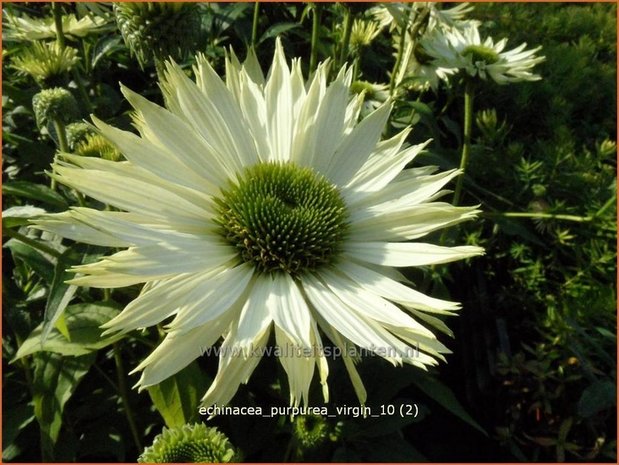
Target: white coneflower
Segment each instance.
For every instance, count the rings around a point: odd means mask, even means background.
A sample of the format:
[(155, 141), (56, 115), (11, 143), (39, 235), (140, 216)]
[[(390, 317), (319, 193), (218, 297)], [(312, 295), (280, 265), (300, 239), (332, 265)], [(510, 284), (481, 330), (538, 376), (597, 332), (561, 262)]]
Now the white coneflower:
[(448, 32), (433, 33), (423, 39), (421, 43), (426, 54), (433, 58), (433, 63), (440, 67), (464, 70), (470, 76), (485, 79), (489, 77), (499, 84), (504, 84), (512, 82), (540, 80), (540, 76), (531, 72), (533, 67), (544, 60), (544, 56), (535, 56), (541, 47), (529, 50), (524, 50), (528, 44), (524, 43), (510, 51), (504, 51), (508, 39), (503, 39), (495, 43), (491, 37), (481, 40), (477, 24), (471, 22), (464, 30), (453, 29)]
[[(38, 18), (32, 18), (28, 16), (16, 16), (7, 11), (3, 11), (3, 27), (5, 30), (7, 40), (24, 41), (33, 41), (43, 39), (50, 39), (56, 37), (56, 27), (54, 17)], [(109, 23), (106, 19), (95, 16), (86, 16), (78, 20), (74, 14), (70, 14), (61, 16), (62, 31), (64, 35), (75, 38), (78, 37), (84, 37), (89, 34), (96, 33), (100, 33), (110, 29)]]
[[(436, 174), (429, 168), (404, 169), (427, 144), (404, 147), (410, 128), (385, 141), (379, 140), (392, 106), (387, 102), (358, 123), (361, 100), (350, 94), (351, 73), (345, 69), (328, 85), (326, 65), (320, 65), (309, 83), (305, 84), (298, 59), (288, 65), (279, 39), (270, 71), (266, 80), (253, 53), (242, 66), (234, 55), (227, 61), (226, 82), (222, 81), (202, 55), (197, 58), (194, 83), (177, 64), (167, 64), (163, 88), (167, 110), (124, 88), (123, 92), (136, 111), (139, 136), (94, 120), (99, 129), (123, 154), (128, 161), (116, 162), (68, 155), (55, 169), (57, 180), (121, 211), (101, 211), (80, 207), (40, 220), (39, 227), (82, 242), (126, 248), (95, 263), (73, 268), (83, 275), (72, 280), (72, 284), (108, 288), (147, 283), (141, 295), (105, 326), (111, 331), (126, 332), (160, 323), (171, 317), (165, 340), (135, 370), (142, 370), (139, 387), (153, 386), (182, 369), (223, 336), (218, 374), (202, 401), (207, 405), (226, 404), (254, 370), (272, 332), (281, 351), (279, 357), (290, 382), (291, 404), (307, 403), (310, 384), (316, 367), (326, 400), (328, 366), (323, 347), (323, 334), (343, 350), (351, 343), (375, 352), (396, 365), (406, 363), (422, 368), (435, 364), (448, 351), (420, 321), (445, 327), (433, 314), (451, 314), (460, 305), (430, 297), (400, 283), (393, 267), (424, 266), (450, 262), (481, 254), (483, 249), (473, 246), (444, 247), (418, 241), (428, 233), (476, 216), (476, 209), (436, 201), (443, 186), (458, 174), (457, 170)], [(347, 350), (342, 355), (361, 403), (367, 396)]]

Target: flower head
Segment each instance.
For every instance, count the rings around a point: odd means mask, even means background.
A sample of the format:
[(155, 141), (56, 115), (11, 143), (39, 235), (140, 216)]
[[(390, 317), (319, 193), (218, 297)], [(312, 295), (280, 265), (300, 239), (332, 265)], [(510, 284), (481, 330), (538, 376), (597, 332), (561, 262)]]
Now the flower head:
[(539, 75), (535, 75), (531, 71), (536, 64), (544, 61), (544, 57), (535, 55), (541, 47), (525, 51), (526, 42), (510, 51), (504, 51), (508, 39), (495, 43), (491, 37), (481, 40), (477, 24), (471, 23), (463, 30), (453, 29), (448, 32), (436, 32), (423, 39), (421, 43), (426, 53), (433, 58), (433, 63), (437, 66), (465, 71), (469, 76), (478, 77), (485, 80), (489, 77), (499, 84), (524, 81), (533, 81), (541, 79)]
[(114, 3), (114, 10), (117, 23), (125, 42), (142, 66), (152, 59), (163, 61), (171, 56), (175, 59), (184, 58), (188, 52), (192, 51), (198, 36), (200, 25), (199, 7), (196, 3), (184, 2), (144, 2), (140, 3), (126, 2)]
[(36, 121), (39, 127), (43, 127), (57, 119), (65, 124), (74, 119), (78, 112), (77, 102), (69, 90), (62, 88), (43, 89), (33, 97), (32, 103)]
[(36, 82), (43, 86), (60, 84), (63, 75), (72, 69), (78, 62), (77, 50), (71, 47), (62, 47), (56, 42), (35, 42), (32, 45), (21, 52), (13, 60), (12, 67), (22, 74), (30, 75)]
[(227, 404), (256, 367), (272, 332), (279, 347), (279, 359), (288, 375), (291, 404), (307, 403), (310, 384), (316, 368), (326, 401), (328, 397), (328, 365), (323, 345), (325, 334), (339, 348), (360, 401), (365, 403), (366, 393), (347, 347), (353, 344), (384, 357), (395, 365), (406, 363), (422, 368), (436, 364), (448, 350), (422, 322), (446, 328), (433, 314), (452, 314), (459, 304), (429, 297), (401, 283), (402, 276), (390, 267), (422, 266), (445, 263), (481, 254), (483, 249), (472, 246), (444, 247), (417, 241), (428, 233), (474, 217), (477, 211), (471, 207), (456, 207), (435, 200), (446, 192), (440, 189), (460, 172), (456, 170), (434, 174), (435, 168), (404, 169), (428, 144), (404, 146), (410, 127), (388, 140), (380, 140), (392, 106), (388, 101), (359, 122), (362, 99), (350, 94), (351, 70), (341, 69), (334, 81), (327, 84), (327, 65), (321, 64), (310, 81), (305, 84), (298, 59), (289, 68), (279, 39), (267, 79), (252, 53), (242, 66), (234, 54), (227, 58), (226, 81), (222, 81), (202, 55), (197, 58), (194, 83), (178, 65), (168, 62), (162, 87), (167, 108), (163, 108), (123, 87), (123, 93), (136, 110), (135, 124), (141, 135), (122, 131), (95, 119), (96, 126), (128, 159), (120, 163), (68, 155), (55, 168), (55, 179), (121, 211), (100, 211), (82, 207), (41, 220), (38, 227), (84, 242), (127, 248), (96, 263), (75, 267), (74, 284), (107, 288), (146, 283), (142, 294), (105, 326), (110, 331), (126, 332), (169, 320), (166, 339), (135, 370), (142, 370), (139, 387), (153, 386), (182, 369), (223, 336), (219, 354), (219, 371), (203, 400), (206, 405)]
[(138, 463), (231, 463), (237, 454), (226, 436), (215, 428), (210, 428), (201, 424), (186, 424), (181, 427), (168, 429), (164, 427), (162, 433), (155, 437), (153, 444), (145, 449), (138, 459)]
[[(33, 18), (26, 16), (16, 16), (7, 11), (3, 11), (3, 27), (6, 32), (6, 39), (10, 40), (25, 41), (33, 41), (43, 39), (56, 38), (56, 27), (53, 17), (39, 18)], [(70, 37), (83, 37), (91, 33), (100, 33), (107, 29), (107, 21), (103, 18), (95, 16), (86, 16), (78, 20), (74, 14), (63, 15), (61, 19), (63, 34)]]

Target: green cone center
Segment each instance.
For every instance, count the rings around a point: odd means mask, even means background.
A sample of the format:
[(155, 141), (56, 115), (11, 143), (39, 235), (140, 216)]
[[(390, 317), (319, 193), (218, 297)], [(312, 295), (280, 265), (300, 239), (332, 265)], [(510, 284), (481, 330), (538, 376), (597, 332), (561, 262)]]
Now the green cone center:
[(472, 56), (473, 63), (482, 62), (489, 64), (494, 64), (499, 60), (499, 56), (496, 51), (489, 47), (481, 45), (468, 45), (462, 52), (462, 56)]
[(261, 273), (286, 272), (294, 276), (308, 270), (313, 270), (332, 263), (341, 250), (342, 243), (348, 231), (348, 213), (339, 192), (332, 184), (309, 168), (302, 168), (291, 163), (262, 163), (249, 168), (216, 199), (219, 211), (216, 221), (221, 226), (220, 231), (225, 240), (236, 248), (242, 261), (253, 264)]

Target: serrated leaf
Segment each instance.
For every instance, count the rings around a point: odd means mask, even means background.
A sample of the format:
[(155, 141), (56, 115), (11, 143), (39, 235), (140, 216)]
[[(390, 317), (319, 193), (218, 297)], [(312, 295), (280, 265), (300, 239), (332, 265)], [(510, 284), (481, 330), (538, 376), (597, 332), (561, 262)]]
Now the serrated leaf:
[(52, 329), (45, 341), (42, 340), (43, 324), (39, 325), (20, 346), (14, 360), (42, 351), (51, 352), (67, 356), (81, 356), (102, 348), (122, 338), (121, 334), (104, 337), (100, 336), (103, 330), (99, 326), (119, 314), (119, 309), (109, 303), (84, 303), (68, 306), (65, 312), (66, 325), (71, 337), (70, 341), (56, 329)]
[(150, 396), (156, 408), (164, 419), (166, 426), (170, 428), (177, 427), (189, 422), (197, 413), (198, 404), (201, 397), (208, 387), (209, 380), (199, 367), (195, 361), (175, 375), (170, 377), (158, 384), (147, 388)]
[(33, 386), (33, 397), (35, 417), (39, 423), (41, 434), (41, 447), (44, 461), (54, 461), (54, 446), (58, 438), (62, 424), (62, 415), (65, 405), (77, 387), (79, 383), (94, 362), (96, 355), (92, 354), (76, 357), (67, 357), (47, 352), (38, 354), (35, 358), (35, 364)]
[(6, 196), (12, 196), (25, 198), (39, 201), (48, 205), (62, 209), (67, 209), (69, 205), (62, 195), (48, 187), (40, 184), (33, 183), (26, 181), (11, 181), (2, 184), (2, 194)]

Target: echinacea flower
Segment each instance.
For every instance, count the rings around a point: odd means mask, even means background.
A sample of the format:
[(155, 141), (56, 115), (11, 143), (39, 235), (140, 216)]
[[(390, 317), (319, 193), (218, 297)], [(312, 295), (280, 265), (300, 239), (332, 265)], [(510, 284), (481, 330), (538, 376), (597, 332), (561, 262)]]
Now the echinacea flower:
[(485, 80), (489, 77), (499, 84), (524, 81), (533, 81), (541, 79), (539, 75), (534, 74), (530, 71), (537, 64), (544, 61), (544, 57), (535, 55), (542, 47), (529, 50), (524, 50), (528, 44), (524, 43), (509, 51), (504, 51), (508, 39), (503, 39), (495, 43), (493, 39), (489, 37), (482, 41), (476, 23), (470, 23), (464, 30), (454, 29), (447, 32), (440, 32), (436, 31), (423, 39), (421, 43), (426, 54), (430, 56), (436, 66), (462, 70), (472, 77), (478, 77)]
[(51, 84), (59, 84), (64, 74), (71, 70), (79, 61), (77, 50), (71, 47), (62, 47), (56, 42), (41, 42), (35, 41), (32, 45), (19, 53), (12, 61), (12, 67), (22, 74), (29, 75), (38, 83), (43, 86)]
[(202, 423), (196, 424), (186, 424), (180, 427), (170, 428), (163, 428), (162, 433), (155, 437), (153, 444), (145, 449), (138, 459), (138, 463), (230, 463), (237, 457), (237, 453), (226, 436), (215, 428), (207, 427)]
[(460, 172), (456, 170), (435, 174), (433, 167), (404, 169), (429, 143), (405, 147), (410, 128), (386, 140), (380, 140), (392, 106), (388, 101), (358, 123), (362, 99), (350, 94), (351, 70), (341, 69), (333, 83), (327, 84), (327, 64), (320, 64), (311, 81), (304, 82), (298, 58), (289, 67), (279, 39), (267, 79), (252, 52), (242, 66), (233, 53), (226, 61), (226, 82), (221, 80), (203, 55), (197, 58), (194, 83), (178, 65), (167, 62), (163, 87), (166, 109), (123, 87), (123, 93), (136, 110), (135, 124), (141, 135), (120, 130), (94, 119), (99, 131), (122, 152), (128, 161), (118, 162), (67, 155), (54, 169), (56, 180), (121, 211), (103, 211), (79, 207), (43, 218), (38, 227), (81, 242), (126, 248), (95, 263), (74, 267), (76, 285), (110, 288), (146, 283), (141, 294), (104, 327), (122, 333), (168, 321), (165, 340), (135, 369), (142, 371), (138, 385), (142, 388), (159, 383), (188, 365), (224, 336), (219, 352), (219, 372), (202, 400), (206, 406), (227, 404), (257, 366), (272, 332), (280, 349), (278, 356), (288, 376), (291, 405), (307, 404), (309, 388), (316, 366), (326, 402), (328, 366), (323, 344), (324, 334), (339, 348), (358, 397), (363, 404), (367, 396), (348, 349), (352, 344), (376, 353), (396, 365), (407, 363), (422, 368), (436, 364), (448, 350), (422, 322), (445, 330), (445, 324), (434, 315), (452, 314), (460, 304), (433, 298), (400, 283), (403, 277), (392, 268), (441, 264), (482, 254), (482, 249), (474, 246), (443, 247), (416, 240), (433, 231), (472, 218), (477, 212), (474, 207), (455, 207), (435, 200), (446, 192), (442, 188)]
[[(17, 16), (12, 14), (8, 11), (3, 11), (3, 27), (6, 32), (6, 39), (20, 41), (33, 41), (43, 39), (50, 39), (56, 37), (56, 27), (54, 17), (36, 18), (32, 18), (28, 16)], [(79, 19), (73, 14), (61, 16), (62, 31), (64, 35), (74, 38), (84, 37), (92, 33), (100, 33), (109, 29), (107, 20), (103, 18), (95, 16), (85, 16)]]

